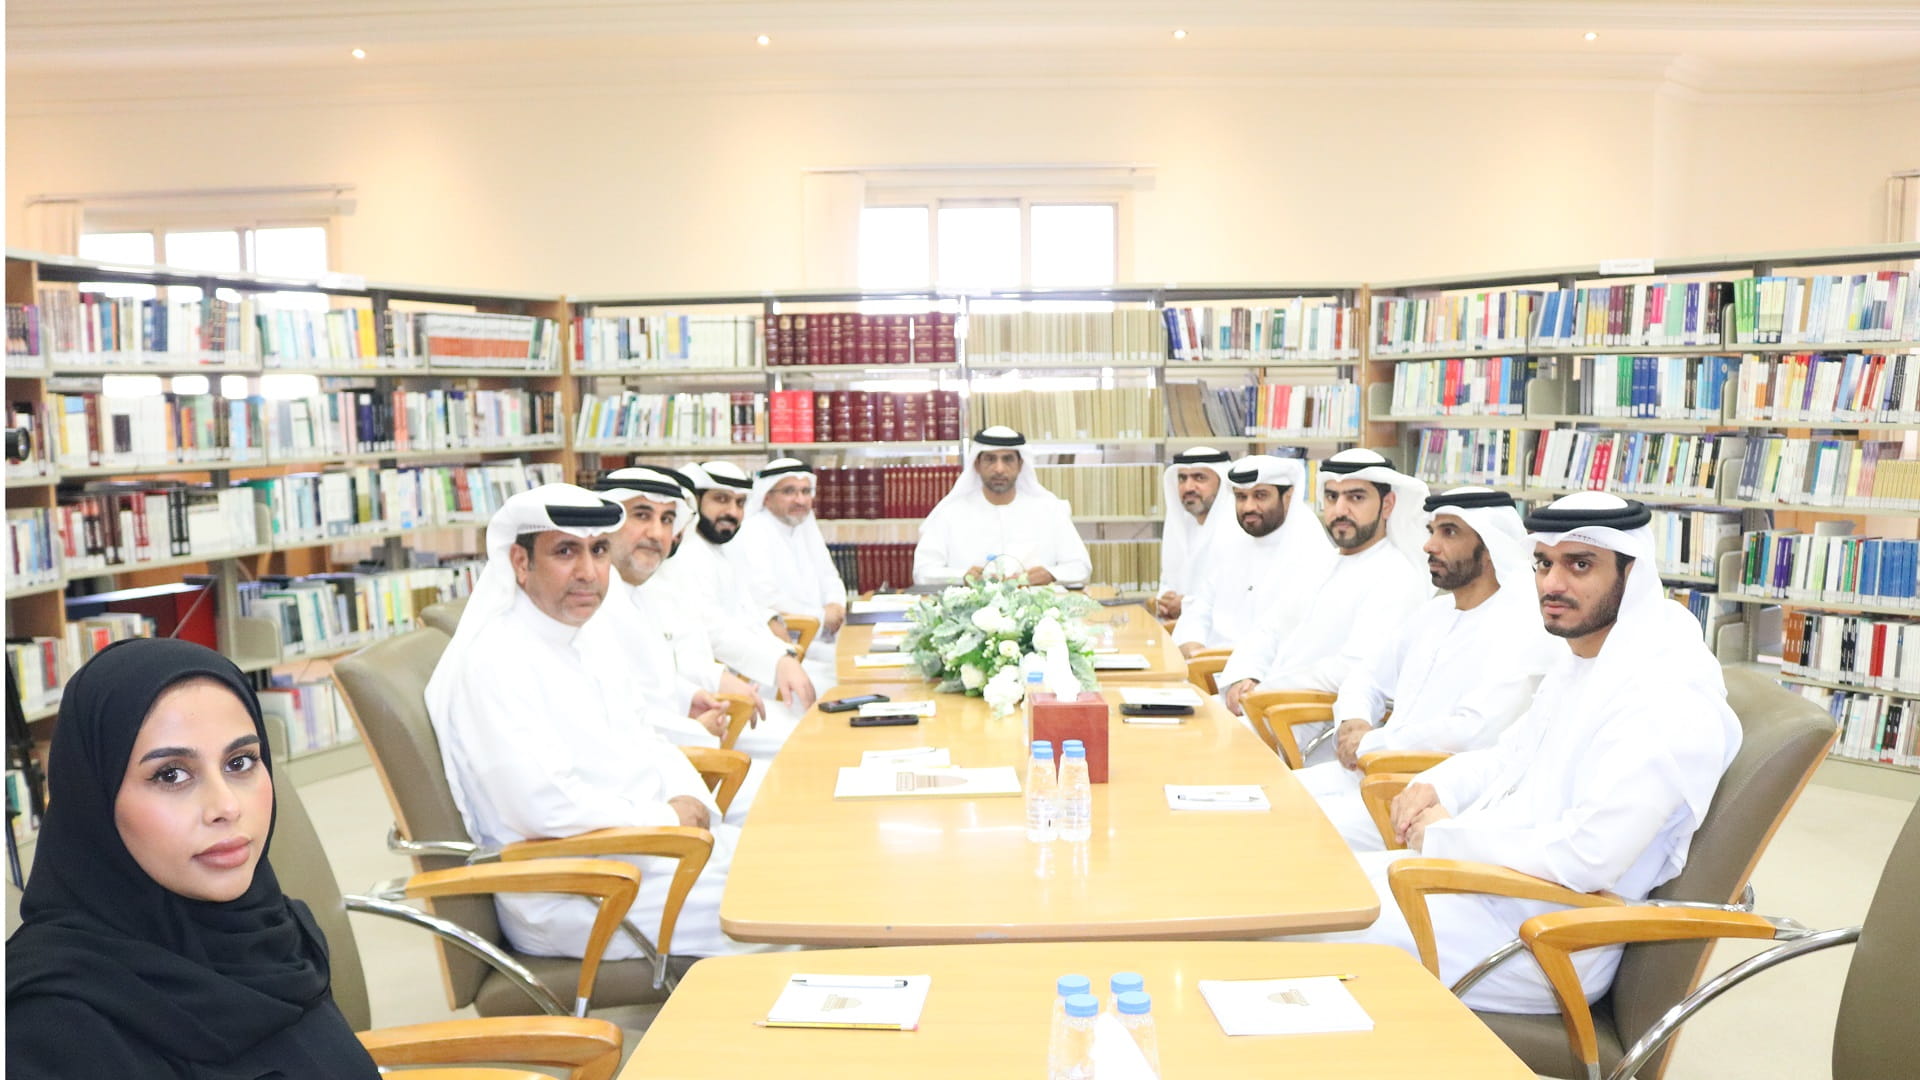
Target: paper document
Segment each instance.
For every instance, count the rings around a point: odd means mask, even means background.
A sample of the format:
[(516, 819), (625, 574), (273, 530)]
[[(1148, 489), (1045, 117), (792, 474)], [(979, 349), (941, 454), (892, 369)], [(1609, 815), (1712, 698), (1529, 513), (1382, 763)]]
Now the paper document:
[(1198, 987), (1226, 1035), (1301, 1034), (1371, 1031), (1375, 1024), (1336, 975), (1270, 980), (1199, 980)]
[(902, 769), (925, 768), (946, 768), (951, 766), (949, 749), (922, 746), (892, 750), (869, 750), (862, 753), (861, 767)]
[(922, 597), (906, 594), (882, 594), (864, 599), (857, 599), (850, 602), (849, 607), (851, 613), (899, 612), (909, 610), (919, 602)]
[(923, 766), (906, 769), (879, 766), (840, 767), (834, 794), (835, 798), (904, 797), (942, 797), (1017, 796), (1022, 792), (1018, 776), (1013, 766), (981, 768), (929, 767)]
[(1259, 785), (1179, 785), (1169, 784), (1164, 786), (1169, 808), (1175, 810), (1221, 811), (1269, 811), (1271, 806), (1263, 790)]
[(1166, 688), (1123, 688), (1119, 691), (1124, 705), (1189, 706), (1197, 709), (1204, 704), (1204, 700), (1194, 688), (1189, 686)]
[(1096, 654), (1093, 658), (1094, 670), (1148, 670), (1152, 665), (1147, 657), (1140, 654), (1128, 653)]
[(930, 976), (867, 976), (832, 974), (797, 974), (791, 977), (765, 1018), (766, 1027), (865, 1028), (887, 1030), (915, 1030), (930, 987)]
[(1102, 1080), (1156, 1080), (1156, 1074), (1135, 1040), (1114, 1014), (1104, 1012), (1096, 1019), (1092, 1055), (1095, 1076)]
[(895, 652), (891, 654), (863, 654), (854, 656), (854, 664), (856, 668), (895, 668), (906, 667), (912, 664), (914, 658), (909, 654)]
[(883, 716), (907, 716), (932, 717), (936, 715), (936, 702), (929, 700), (921, 701), (901, 701), (871, 702), (859, 706), (858, 715), (864, 717)]

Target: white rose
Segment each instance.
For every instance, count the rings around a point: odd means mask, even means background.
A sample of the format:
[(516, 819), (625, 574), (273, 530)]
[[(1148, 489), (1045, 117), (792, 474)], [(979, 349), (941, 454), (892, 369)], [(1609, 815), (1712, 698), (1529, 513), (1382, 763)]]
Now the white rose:
[(987, 681), (986, 673), (975, 664), (967, 664), (962, 666), (960, 674), (963, 687), (968, 690), (980, 689)]
[(1047, 654), (1066, 645), (1066, 637), (1063, 627), (1050, 613), (1036, 625), (1033, 634), (1033, 645), (1039, 651)]
[(1001, 656), (1009, 660), (1018, 660), (1021, 654), (1018, 646), (1013, 640), (1002, 640), (999, 645), (998, 650)]
[(941, 599), (945, 602), (952, 603), (963, 599), (970, 595), (971, 591), (968, 587), (960, 585), (947, 586), (941, 595)]
[(976, 610), (970, 617), (971, 623), (977, 628), (989, 634), (1000, 630), (1005, 620), (1005, 615), (996, 607), (990, 605)]
[(1020, 703), (1024, 696), (1024, 688), (1020, 683), (1018, 669), (1011, 667), (1007, 667), (996, 673), (987, 683), (982, 695), (995, 712), (1008, 712)]

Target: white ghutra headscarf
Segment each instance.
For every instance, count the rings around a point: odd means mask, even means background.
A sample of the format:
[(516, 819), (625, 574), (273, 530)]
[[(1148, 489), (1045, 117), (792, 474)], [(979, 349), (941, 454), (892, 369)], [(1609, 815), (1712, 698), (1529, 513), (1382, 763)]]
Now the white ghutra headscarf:
[(1321, 463), (1320, 473), (1322, 492), (1329, 482), (1357, 479), (1390, 485), (1396, 497), (1395, 508), (1386, 521), (1387, 540), (1424, 575), (1427, 571), (1427, 558), (1422, 549), (1425, 543), (1427, 514), (1423, 508), (1430, 491), (1426, 483), (1396, 470), (1390, 460), (1376, 451), (1363, 448), (1354, 448), (1338, 452)]
[[(1235, 526), (1230, 505), (1223, 508), (1219, 500), (1224, 496), (1231, 502), (1227, 479), (1230, 457), (1226, 452), (1205, 446), (1195, 446), (1176, 454), (1161, 476), (1164, 519), (1162, 538), (1162, 584), (1176, 593), (1187, 594), (1196, 588), (1203, 567), (1194, 564), (1204, 561), (1217, 538)], [(1180, 503), (1178, 474), (1184, 469), (1205, 468), (1214, 472), (1220, 481), (1215, 501), (1204, 525)]]

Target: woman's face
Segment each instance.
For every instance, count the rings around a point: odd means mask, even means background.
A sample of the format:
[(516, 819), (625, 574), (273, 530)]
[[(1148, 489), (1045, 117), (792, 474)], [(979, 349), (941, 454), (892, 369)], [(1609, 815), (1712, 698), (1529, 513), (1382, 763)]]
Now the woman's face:
[(245, 705), (228, 687), (207, 679), (194, 679), (171, 686), (155, 701), (138, 734), (115, 803), (115, 822), (125, 845), (140, 867), (156, 882), (179, 896), (222, 903), (240, 897), (250, 885), (270, 830), (273, 806), (272, 782), (260, 759), (264, 751)]

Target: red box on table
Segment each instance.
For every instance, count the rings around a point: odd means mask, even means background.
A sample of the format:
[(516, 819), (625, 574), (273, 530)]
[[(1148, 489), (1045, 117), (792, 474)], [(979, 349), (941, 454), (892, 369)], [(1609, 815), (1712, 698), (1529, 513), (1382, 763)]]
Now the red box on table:
[(1056, 762), (1064, 762), (1064, 742), (1077, 738), (1085, 745), (1090, 780), (1094, 783), (1106, 783), (1108, 776), (1108, 750), (1111, 707), (1099, 693), (1082, 690), (1075, 701), (1060, 700), (1051, 692), (1038, 692), (1033, 695), (1031, 740), (1044, 740), (1053, 743)]

